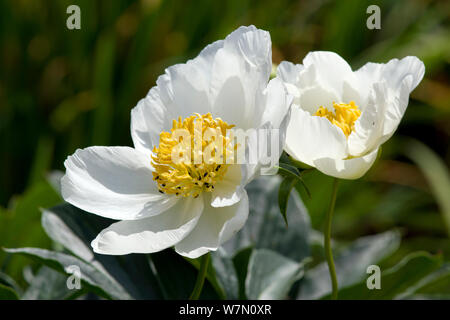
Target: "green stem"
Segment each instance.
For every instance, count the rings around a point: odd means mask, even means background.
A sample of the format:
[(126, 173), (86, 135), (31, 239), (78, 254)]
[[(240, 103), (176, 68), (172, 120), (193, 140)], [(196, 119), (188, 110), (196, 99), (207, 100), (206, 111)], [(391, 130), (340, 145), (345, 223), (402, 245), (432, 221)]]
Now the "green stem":
[(331, 299), (336, 300), (338, 296), (338, 284), (334, 262), (332, 253), (331, 242), (331, 237), (332, 219), (334, 211), (339, 180), (335, 177), (333, 184), (333, 188), (329, 208), (326, 217), (326, 222), (324, 234), (325, 237), (324, 242), (325, 253), (330, 275), (332, 286), (332, 292)]
[(200, 267), (196, 282), (193, 290), (189, 298), (189, 300), (198, 300), (200, 296), (205, 280), (209, 262), (210, 258), (210, 254), (208, 253), (207, 253), (200, 258)]

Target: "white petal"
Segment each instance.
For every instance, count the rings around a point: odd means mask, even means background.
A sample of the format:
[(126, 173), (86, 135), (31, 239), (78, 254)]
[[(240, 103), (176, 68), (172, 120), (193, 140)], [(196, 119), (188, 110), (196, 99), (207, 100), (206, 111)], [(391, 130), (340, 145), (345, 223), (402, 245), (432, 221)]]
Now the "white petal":
[(285, 89), (282, 82), (280, 78), (275, 78), (270, 80), (268, 85), (264, 93), (264, 101), (261, 102), (265, 104), (264, 112), (261, 116), (261, 119), (258, 127), (262, 125), (267, 122), (270, 122), (273, 128), (279, 128), (282, 122), (285, 118), (288, 112), (292, 102), (292, 96), (286, 93)]
[(354, 82), (355, 81), (352, 82), (348, 80), (344, 80), (343, 85), (342, 96), (341, 101), (347, 103), (351, 102), (349, 101), (354, 101), (361, 111), (364, 111), (367, 101), (360, 94), (359, 89), (359, 85)]
[(389, 103), (385, 115), (385, 121), (383, 130), (384, 140), (387, 140), (394, 132), (398, 126), (405, 112), (408, 105), (409, 95), (421, 81), (424, 75), (425, 69), (423, 62), (415, 57), (407, 57), (400, 60), (391, 60), (386, 66), (383, 75), (389, 89)]
[(184, 256), (191, 258), (196, 258), (210, 251), (215, 251), (219, 246), (232, 237), (235, 233), (241, 229), (247, 220), (249, 209), (248, 197), (245, 191), (240, 202), (230, 206), (215, 208), (206, 204), (203, 213), (196, 226), (189, 235), (175, 246), (176, 252)]
[(384, 122), (382, 142), (388, 140), (393, 134), (397, 128), (405, 112), (408, 105), (411, 84), (414, 78), (410, 75), (404, 79), (402, 84), (397, 95), (393, 97), (389, 96), (388, 98), (386, 110), (384, 114), (385, 117)]
[[(172, 126), (172, 120), (180, 117), (185, 118), (191, 116), (195, 113), (204, 114), (212, 110), (209, 101), (206, 88), (200, 89), (201, 85), (201, 77), (192, 65), (183, 64), (179, 64), (167, 68), (165, 74), (158, 77), (157, 82), (157, 86), (159, 91), (159, 95), (166, 109), (164, 124), (164, 131), (169, 131)], [(192, 75), (192, 83), (187, 79)], [(205, 83), (204, 87), (208, 86)]]
[(313, 64), (312, 64), (308, 66), (303, 66), (302, 70), (300, 72), (298, 80), (298, 84), (299, 88), (303, 88), (317, 85), (317, 84), (321, 82), (318, 80), (318, 76), (317, 67)]
[(353, 79), (353, 72), (347, 62), (337, 54), (333, 52), (323, 51), (318, 51), (314, 52), (309, 52), (303, 61), (303, 65), (307, 68), (312, 65), (313, 65), (316, 71), (317, 78), (321, 83), (334, 89), (339, 94), (341, 94), (343, 86), (343, 81)]
[(287, 133), (285, 151), (297, 160), (313, 166), (315, 159), (324, 158), (336, 158), (341, 159), (347, 157), (346, 147), (347, 143), (346, 137), (340, 128), (330, 123), (330, 121), (323, 117), (313, 116), (297, 107), (293, 105), (292, 110), (291, 119), (287, 129)]
[(404, 79), (410, 75), (412, 76), (412, 79), (408, 86), (409, 93), (420, 83), (425, 71), (424, 63), (415, 57), (408, 56), (400, 60), (396, 59), (392, 59), (386, 64), (372, 63), (368, 63), (355, 72), (355, 75), (359, 84), (358, 89), (362, 97), (366, 98), (366, 103), (369, 98), (369, 94), (373, 84), (377, 82), (386, 82), (390, 90), (396, 95), (401, 88), (401, 85)]
[(159, 143), (159, 134), (168, 127), (166, 116), (167, 118), (167, 112), (166, 108), (161, 100), (158, 87), (153, 87), (145, 98), (140, 100), (138, 104), (131, 112), (131, 133), (134, 145), (137, 150), (144, 152), (150, 157), (153, 146), (157, 146)]
[(357, 179), (364, 175), (370, 168), (376, 159), (378, 152), (378, 148), (370, 153), (364, 156), (360, 157), (343, 160), (343, 159), (330, 158), (326, 158), (318, 159), (314, 161), (314, 166), (320, 171), (327, 175), (342, 179)]
[[(236, 76), (230, 76), (225, 82), (221, 84), (221, 88), (216, 97), (214, 108), (214, 115), (239, 128), (247, 128), (251, 126), (249, 119), (245, 115), (245, 111), (247, 106), (246, 95), (243, 83), (241, 81), (240, 77)], [(226, 58), (231, 56), (224, 55), (222, 61), (226, 61)], [(222, 56), (220, 51), (218, 58)]]
[(242, 129), (254, 128), (257, 124), (259, 119), (258, 115), (264, 112), (264, 106), (260, 102), (264, 88), (266, 88), (270, 73), (271, 67), (271, 44), (269, 34), (265, 31), (256, 29), (252, 26), (250, 27), (241, 27), (228, 36), (224, 41), (223, 48), (219, 49), (214, 59), (213, 68), (211, 79), (211, 96), (214, 102), (214, 115), (220, 117), (226, 121), (233, 124)]
[(132, 253), (151, 253), (163, 250), (174, 245), (183, 239), (193, 230), (201, 215), (204, 207), (202, 197), (195, 199), (190, 197), (181, 200), (174, 206), (167, 211), (155, 216), (140, 220), (130, 221), (121, 221), (113, 224), (104, 230), (92, 241), (91, 245), (96, 253), (115, 255), (120, 255)]
[(248, 27), (240, 27), (229, 35), (226, 38), (223, 46), (226, 50), (235, 52), (238, 55), (245, 59), (247, 68), (253, 69), (252, 71), (261, 73), (260, 77), (266, 81), (269, 79), (272, 67), (271, 40), (269, 32), (256, 28), (252, 25)]
[(211, 105), (208, 94), (209, 86), (208, 82), (210, 75), (207, 73), (212, 71), (204, 68), (199, 68), (195, 58), (184, 64), (177, 64), (166, 69), (166, 73), (170, 77), (173, 95), (173, 103), (175, 108), (171, 111), (176, 120), (179, 115), (183, 118), (189, 117), (195, 113), (205, 114), (212, 111)]
[(68, 202), (88, 212), (113, 219), (128, 220), (139, 219), (158, 214), (175, 204), (177, 200), (175, 196), (169, 196), (158, 193), (157, 187), (153, 180), (150, 164), (150, 159), (143, 153), (128, 147), (91, 147), (86, 149), (78, 150), (65, 161), (66, 173), (61, 182), (63, 198)]
[(237, 159), (242, 165), (242, 173), (243, 177), (242, 182), (243, 185), (247, 184), (259, 175), (272, 175), (277, 173), (277, 168), (279, 160), (285, 146), (288, 125), (290, 120), (291, 108), (289, 108), (288, 112), (284, 114), (284, 117), (278, 127), (273, 126), (272, 122), (268, 121), (256, 129), (246, 131), (245, 153), (245, 159)]
[(299, 78), (300, 73), (304, 67), (303, 66), (298, 64), (294, 64), (288, 61), (283, 61), (278, 65), (277, 70), (277, 76), (279, 76), (283, 82), (293, 84), (295, 85), (298, 84)]
[(230, 206), (238, 202), (241, 198), (244, 192), (245, 192), (242, 183), (241, 165), (236, 164), (228, 165), (227, 171), (224, 177), (220, 182), (215, 185), (215, 189), (212, 191), (211, 202), (211, 206), (216, 207)]
[(356, 71), (354, 73), (356, 77), (358, 84), (357, 89), (361, 98), (362, 102), (359, 106), (362, 108), (367, 105), (370, 97), (370, 93), (372, 89), (374, 83), (381, 81), (382, 77), (383, 69), (386, 64), (373, 63), (369, 62)]
[(368, 103), (361, 115), (355, 123), (355, 128), (349, 136), (348, 139), (348, 151), (351, 156), (359, 156), (368, 152), (368, 150), (372, 150), (379, 146), (381, 142), (380, 139), (383, 133), (384, 120), (387, 103), (387, 90), (384, 83), (374, 83), (372, 91)]
[(330, 88), (326, 89), (318, 85), (310, 87), (301, 90), (300, 96), (299, 101), (298, 99), (300, 108), (308, 112), (312, 115), (322, 106), (330, 110), (334, 110), (333, 103), (338, 101), (338, 95)]
[(383, 70), (383, 77), (385, 81), (386, 79), (388, 85), (391, 90), (396, 91), (400, 90), (405, 80), (408, 76), (413, 77), (408, 82), (408, 90), (411, 92), (419, 84), (422, 79), (424, 75), (425, 69), (423, 62), (416, 57), (412, 56), (408, 56), (400, 60), (397, 59), (393, 59), (388, 62)]

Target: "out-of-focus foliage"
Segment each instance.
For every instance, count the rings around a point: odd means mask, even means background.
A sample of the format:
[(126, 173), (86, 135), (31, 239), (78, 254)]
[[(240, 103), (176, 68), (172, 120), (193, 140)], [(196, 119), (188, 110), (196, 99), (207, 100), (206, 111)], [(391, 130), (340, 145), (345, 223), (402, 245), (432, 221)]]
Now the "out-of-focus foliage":
[[(108, 224), (109, 220), (88, 214), (68, 204), (63, 204), (44, 211), (42, 217), (42, 224), (47, 234), (62, 247), (56, 251), (34, 248), (5, 249), (10, 253), (27, 257), (43, 265), (34, 276), (28, 276), (29, 286), (19, 297), (23, 299), (66, 299), (98, 297), (108, 299), (181, 299), (187, 297), (195, 281), (195, 269), (200, 269), (199, 260), (184, 259), (171, 249), (152, 254), (134, 254), (123, 256), (107, 256), (94, 254), (89, 247), (90, 240)], [(242, 299), (324, 299), (330, 295), (331, 287), (325, 262), (316, 265), (310, 249), (321, 234), (312, 230), (305, 207), (297, 194), (292, 191), (285, 215), (292, 219), (291, 230), (285, 231), (275, 200), (282, 180), (276, 176), (258, 178), (248, 186), (249, 199), (262, 205), (250, 211), (249, 220), (239, 235), (218, 251), (212, 253), (212, 263), (207, 270), (206, 285), (201, 298)], [(408, 255), (397, 264), (381, 273), (381, 290), (368, 290), (366, 284), (367, 266), (379, 263), (393, 255), (400, 245), (400, 232), (391, 230), (379, 234), (360, 238), (348, 245), (334, 242), (335, 247), (342, 247), (335, 259), (342, 299), (375, 299), (448, 297), (450, 270), (443, 262), (442, 256), (423, 252), (415, 252)], [(80, 269), (81, 288), (68, 290), (66, 285), (74, 265)], [(15, 285), (5, 286), (3, 294), (10, 298), (19, 298)]]
[[(62, 201), (47, 177), (51, 170), (63, 170), (64, 159), (78, 148), (94, 145), (131, 145), (129, 130), (130, 110), (147, 92), (167, 66), (192, 58), (206, 45), (225, 36), (240, 25), (252, 24), (271, 32), (274, 64), (286, 60), (299, 63), (309, 50), (335, 50), (356, 69), (368, 61), (383, 62), (408, 55), (418, 56), (426, 65), (425, 78), (411, 96), (409, 106), (397, 132), (384, 146), (381, 158), (363, 180), (341, 182), (333, 227), (337, 250), (344, 254), (355, 239), (399, 228), (402, 239), (398, 251), (380, 261), (384, 276), (395, 287), (395, 274), (422, 264), (433, 268), (441, 260), (450, 261), (450, 242), (448, 234), (448, 182), (450, 158), (450, 5), (449, 1), (429, 0), (370, 1), (358, 0), (333, 1), (329, 0), (294, 1), (280, 0), (179, 1), (175, 0), (96, 1), (86, 0), (2, 0), (0, 4), (0, 247), (35, 247), (51, 249), (63, 254), (61, 245), (52, 242), (41, 227), (41, 208), (49, 208)], [(233, 250), (233, 258), (212, 259), (216, 275), (210, 275), (206, 294), (213, 293), (220, 297), (243, 297), (283, 291), (246, 282), (248, 263), (265, 256), (243, 248), (244, 244), (262, 250), (273, 250), (298, 266), (306, 256), (313, 256), (304, 276), (289, 293), (291, 297), (303, 297), (309, 272), (320, 269), (322, 260), (321, 231), (331, 188), (331, 179), (314, 171), (303, 176), (312, 196), (310, 200), (301, 184), (295, 185), (304, 201), (310, 220), (287, 209), (288, 229), (275, 240), (268, 235), (286, 226), (280, 215), (269, 215), (276, 223), (259, 224), (252, 230), (245, 229), (226, 247)], [(35, 262), (32, 271), (23, 268), (30, 260), (0, 251), (0, 271), (17, 281), (13, 286), (0, 275), (0, 295), (14, 295), (9, 288), (14, 287), (21, 297), (37, 297), (38, 278), (51, 271), (38, 269)], [(441, 297), (445, 292), (436, 283), (449, 283), (445, 265), (401, 297)], [(158, 293), (158, 297), (187, 297), (195, 279), (195, 265), (185, 262), (192, 272), (182, 287), (170, 287)], [(66, 7), (75, 3), (81, 7), (81, 30), (67, 30), (66, 25)], [(373, 3), (381, 7), (381, 30), (368, 30), (366, 8)], [(256, 199), (252, 206), (264, 213), (278, 209), (277, 190), (273, 199)], [(154, 265), (163, 265), (175, 258), (166, 252), (151, 258)], [(162, 268), (158, 278), (163, 282), (176, 275), (176, 270)], [(351, 295), (358, 291), (359, 279), (349, 281), (345, 292)], [(412, 144), (408, 150), (404, 142), (412, 138), (426, 146), (423, 153)], [(309, 229), (309, 242), (292, 230), (297, 227)], [(136, 297), (144, 297), (138, 289), (126, 288)], [(232, 273), (217, 272), (232, 265), (236, 267)], [(394, 290), (384, 296), (390, 298), (399, 293)], [(59, 298), (67, 298), (65, 292), (55, 292)], [(147, 268), (146, 261), (135, 264)], [(28, 287), (36, 291), (18, 292)], [(417, 255), (417, 250), (429, 252)], [(60, 281), (57, 276), (48, 277)]]

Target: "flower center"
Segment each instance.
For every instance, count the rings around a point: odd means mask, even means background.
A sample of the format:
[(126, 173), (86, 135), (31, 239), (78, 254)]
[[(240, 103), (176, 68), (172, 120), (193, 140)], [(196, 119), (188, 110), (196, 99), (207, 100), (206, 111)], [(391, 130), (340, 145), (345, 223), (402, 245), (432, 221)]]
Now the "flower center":
[(213, 119), (210, 113), (204, 115), (196, 114), (183, 120), (180, 116), (178, 120), (173, 120), (171, 132), (161, 132), (158, 147), (153, 147), (152, 164), (154, 168), (153, 178), (157, 183), (161, 193), (198, 197), (202, 191), (212, 192), (216, 182), (222, 179), (228, 168), (227, 160), (233, 153), (232, 138), (227, 137), (227, 130), (235, 127), (218, 118)]
[(359, 107), (351, 100), (349, 104), (343, 103), (336, 104), (338, 103), (333, 102), (333, 106), (335, 111), (334, 113), (321, 106), (314, 115), (327, 118), (331, 123), (339, 127), (344, 133), (348, 137), (354, 129), (354, 124), (356, 120), (360, 117), (361, 113)]

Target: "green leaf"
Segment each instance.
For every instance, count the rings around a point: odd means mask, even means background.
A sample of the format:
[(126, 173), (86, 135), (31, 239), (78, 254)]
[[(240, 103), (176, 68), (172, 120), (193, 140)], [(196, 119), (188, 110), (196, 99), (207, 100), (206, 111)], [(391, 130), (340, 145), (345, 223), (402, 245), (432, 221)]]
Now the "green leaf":
[(442, 263), (442, 259), (423, 252), (417, 252), (408, 255), (394, 267), (384, 272), (381, 272), (381, 289), (375, 289), (369, 290), (366, 281), (363, 281), (350, 287), (340, 290), (339, 295), (339, 299), (393, 299), (399, 296), (411, 286), (415, 284), (422, 278), (439, 268)]
[[(38, 208), (52, 206), (60, 202), (61, 198), (47, 181), (42, 180), (30, 187), (24, 194), (13, 199), (9, 208), (5, 211), (0, 211), (0, 242), (2, 247), (23, 247), (27, 246), (50, 247), (50, 242), (41, 226), (41, 214)], [(22, 270), (29, 261), (19, 256), (9, 256), (7, 261), (3, 263), (3, 271), (12, 277), (17, 279), (21, 276)], [(0, 261), (4, 261), (6, 253), (0, 250)]]
[[(212, 286), (221, 299), (225, 299), (226, 298), (226, 294), (222, 284), (218, 281), (216, 272), (215, 267), (211, 264), (213, 263), (208, 263), (207, 271), (206, 275), (206, 279)], [(200, 270), (200, 266), (201, 264), (200, 259), (195, 259), (185, 258), (185, 260), (189, 262), (192, 265), (199, 271)], [(212, 256), (211, 259), (212, 261)]]
[(16, 282), (13, 278), (6, 274), (2, 272), (0, 272), (0, 284), (2, 284), (8, 287), (10, 287), (19, 295), (21, 295), (23, 290), (21, 288)]
[[(399, 247), (400, 241), (400, 234), (396, 231), (388, 231), (383, 233), (358, 239), (351, 244), (338, 255), (335, 259), (335, 263), (339, 286), (339, 290), (359, 282), (366, 276), (366, 271), (367, 267), (380, 261), (391, 254)], [(331, 292), (331, 286), (327, 264), (324, 262), (311, 269), (306, 271), (304, 278), (300, 281), (300, 285), (297, 299), (316, 299), (321, 298), (327, 295)]]
[(309, 169), (306, 169), (301, 172), (295, 167), (289, 164), (285, 163), (280, 163), (279, 168), (278, 166), (279, 172), (282, 176), (289, 177), (296, 180), (301, 183), (305, 190), (309, 198), (311, 198), (311, 194), (309, 190), (302, 177), (302, 175), (309, 171)]
[(242, 249), (235, 254), (233, 258), (233, 262), (236, 272), (238, 278), (239, 288), (239, 300), (243, 300), (247, 299), (246, 294), (245, 282), (247, 275), (248, 267), (251, 255), (253, 249), (250, 247)]
[(445, 162), (436, 155), (435, 152), (421, 142), (409, 138), (404, 145), (404, 153), (417, 164), (424, 174), (431, 188), (431, 190), (441, 210), (444, 221), (447, 227), (448, 234), (450, 235), (450, 174)]
[[(163, 295), (165, 299), (186, 299), (190, 296), (195, 284), (198, 272), (196, 268), (183, 257), (171, 249), (166, 249), (166, 250), (148, 255), (154, 273), (160, 283), (161, 288), (163, 288)], [(219, 299), (218, 295), (209, 281), (205, 281), (204, 287), (200, 296), (200, 299)]]
[(43, 210), (41, 222), (44, 229), (49, 237), (63, 246), (75, 255), (88, 262), (94, 261), (94, 253), (87, 243), (75, 233), (82, 234), (83, 230), (80, 230), (79, 225), (73, 220), (69, 219), (71, 216), (66, 216), (69, 211), (69, 215), (74, 212), (74, 207), (66, 205), (60, 205), (48, 210)]
[(290, 177), (286, 177), (281, 183), (279, 188), (278, 195), (278, 203), (280, 211), (281, 214), (286, 224), (286, 227), (288, 227), (288, 220), (286, 214), (289, 197), (292, 190), (297, 182), (298, 181), (294, 178)]
[(95, 293), (106, 298), (123, 299), (132, 299), (128, 292), (113, 278), (110, 275), (100, 271), (92, 265), (87, 263), (80, 259), (64, 253), (57, 252), (36, 248), (19, 248), (17, 249), (6, 249), (4, 250), (10, 253), (16, 253), (24, 255), (55, 270), (67, 275), (72, 275), (66, 271), (69, 266), (79, 266), (81, 273), (81, 281), (91, 289)]
[[(42, 224), (50, 237), (55, 241), (61, 244), (71, 252), (92, 267), (111, 278), (131, 297), (137, 299), (157, 299), (163, 297), (169, 299), (185, 299), (190, 295), (197, 275), (196, 269), (183, 258), (170, 249), (150, 255), (136, 254), (121, 256), (98, 255), (92, 252), (90, 243), (100, 231), (108, 226), (112, 221), (85, 212), (68, 204), (63, 204), (48, 210), (44, 210), (42, 218)], [(219, 293), (219, 297), (224, 297), (223, 289), (216, 279), (215, 270), (211, 267), (208, 273), (208, 282), (205, 286), (205, 291), (202, 297), (216, 298), (218, 297), (213, 288)]]
[(427, 296), (450, 295), (450, 263), (446, 263), (437, 270), (428, 275), (419, 281), (413, 286), (412, 286), (398, 298), (409, 298), (412, 296)]
[(59, 243), (72, 253), (101, 272), (113, 278), (135, 299), (151, 299), (160, 298), (161, 294), (157, 279), (153, 274), (147, 259), (145, 255), (132, 254), (124, 256), (119, 256), (99, 255), (94, 253), (90, 245), (91, 241), (96, 237), (99, 232), (110, 225), (112, 221), (92, 214), (87, 213), (69, 204), (63, 204), (44, 211), (42, 215), (42, 225), (47, 233), (54, 241)]
[(72, 294), (72, 291), (77, 291), (76, 289), (72, 290), (68, 289), (66, 284), (67, 280), (67, 276), (45, 266), (42, 266), (33, 278), (29, 286), (25, 292), (22, 297), (23, 300), (50, 300), (55, 299), (60, 300), (64, 299)]
[(282, 299), (286, 298), (289, 291), (294, 282), (301, 278), (304, 273), (304, 263), (299, 263), (278, 254), (272, 251), (264, 249), (259, 249), (252, 252), (248, 266), (248, 270), (245, 284), (246, 286), (246, 296), (250, 299)]
[(217, 280), (222, 288), (224, 292), (227, 299), (234, 300), (238, 299), (239, 295), (239, 285), (237, 273), (235, 268), (233, 262), (232, 258), (227, 255), (223, 248), (219, 248), (216, 252), (211, 253), (212, 262), (217, 278)]
[(0, 284), (0, 300), (19, 300), (19, 296), (17, 294), (13, 289), (2, 284)]
[(223, 246), (229, 255), (233, 255), (240, 250), (247, 247), (254, 247), (258, 249), (262, 248), (269, 249), (296, 261), (302, 260), (310, 255), (309, 239), (310, 231), (310, 223), (309, 216), (303, 203), (295, 189), (291, 193), (291, 198), (288, 203), (286, 212), (289, 219), (289, 228), (287, 229), (284, 221), (280, 215), (278, 204), (278, 192), (281, 181), (281, 177), (277, 176), (262, 176), (250, 183), (246, 188), (249, 198), (250, 203), (257, 204), (250, 206), (249, 218), (243, 228), (231, 239)]
[[(217, 251), (211, 253), (211, 263), (209, 263), (206, 277), (207, 279), (221, 299), (225, 299), (234, 300), (239, 298), (239, 284), (237, 274), (231, 257), (227, 255), (223, 248), (219, 247)], [(200, 263), (199, 259), (192, 259), (184, 258), (199, 271), (200, 268)]]

